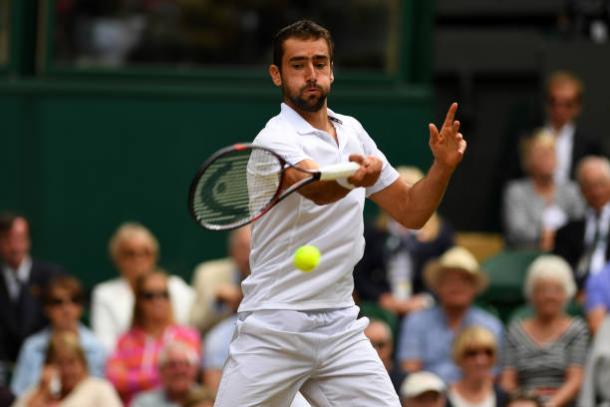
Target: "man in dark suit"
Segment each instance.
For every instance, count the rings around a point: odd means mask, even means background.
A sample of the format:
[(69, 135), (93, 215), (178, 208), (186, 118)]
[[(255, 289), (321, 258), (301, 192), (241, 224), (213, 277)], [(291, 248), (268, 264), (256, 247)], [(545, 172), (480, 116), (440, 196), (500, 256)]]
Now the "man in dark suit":
[(30, 241), (28, 221), (23, 217), (6, 213), (0, 215), (0, 363), (5, 368), (0, 370), (9, 370), (15, 361), (21, 345), (25, 338), (44, 327), (47, 321), (43, 313), (41, 298), (42, 292), (50, 280), (64, 272), (61, 267), (36, 260), (30, 257)]
[(577, 169), (577, 179), (582, 193), (588, 205), (585, 218), (570, 222), (558, 230), (556, 234), (554, 252), (567, 260), (573, 268), (579, 289), (582, 289), (589, 275), (598, 273), (610, 259), (610, 162), (607, 158), (598, 156), (587, 156), (579, 163)]
[[(555, 136), (557, 160), (557, 167), (555, 173), (555, 181), (561, 182), (574, 178), (576, 165), (584, 157), (590, 155), (601, 155), (603, 151), (601, 140), (578, 125), (577, 120), (581, 113), (584, 88), (582, 81), (575, 75), (568, 71), (557, 71), (550, 74), (546, 81), (545, 92), (545, 100), (546, 122), (540, 126)], [(518, 140), (511, 140), (509, 147), (509, 153), (505, 168), (506, 174), (504, 181), (524, 177), (524, 172), (520, 165), (519, 155), (519, 148), (522, 142), (537, 131), (529, 130)]]

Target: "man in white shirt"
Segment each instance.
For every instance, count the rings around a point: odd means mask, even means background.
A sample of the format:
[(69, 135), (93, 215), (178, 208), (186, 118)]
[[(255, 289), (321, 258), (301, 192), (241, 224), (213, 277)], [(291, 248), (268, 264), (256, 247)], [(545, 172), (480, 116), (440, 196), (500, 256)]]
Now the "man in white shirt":
[[(404, 226), (417, 229), (423, 225), (438, 206), (452, 173), (461, 160), (466, 146), (454, 117), (458, 104), (452, 105), (440, 130), (429, 124), (430, 140), (434, 161), (426, 177), (412, 187), (405, 184), (357, 120), (330, 111), (326, 100), (333, 81), (333, 49), (329, 31), (306, 19), (281, 29), (274, 39), (274, 63), (268, 68), (273, 83), (282, 90), (283, 102), (280, 114), (271, 119), (253, 142), (275, 150), (288, 161), (309, 169), (351, 160), (360, 164), (360, 169), (346, 180), (316, 182), (300, 189), (298, 195), (293, 193), (252, 226), (251, 274), (242, 284), (244, 296), (216, 401), (216, 406), (288, 406), (299, 389), (312, 405), (399, 406), (400, 402), (387, 373), (376, 352), (363, 332), (368, 322), (365, 318), (357, 320), (358, 309), (352, 299), (353, 283), (352, 270), (364, 251), (363, 216), (364, 198), (368, 197)], [(316, 245), (322, 253), (321, 262), (313, 272), (303, 273), (291, 265), (295, 249), (306, 244)], [(290, 168), (285, 175), (284, 186), (288, 187), (307, 175)]]

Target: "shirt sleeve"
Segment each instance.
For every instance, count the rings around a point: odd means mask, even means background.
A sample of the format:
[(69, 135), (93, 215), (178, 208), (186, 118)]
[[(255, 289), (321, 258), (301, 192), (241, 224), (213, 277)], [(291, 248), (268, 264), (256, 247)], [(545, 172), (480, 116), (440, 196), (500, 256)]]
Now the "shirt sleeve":
[(578, 318), (574, 320), (574, 334), (570, 342), (566, 348), (567, 358), (570, 365), (584, 366), (586, 359), (589, 340), (589, 336), (587, 326), (581, 319)]
[(257, 136), (252, 144), (271, 149), (284, 159), (292, 164), (296, 164), (304, 160), (310, 160), (315, 161), (312, 157), (307, 154), (302, 147), (293, 130), (284, 129), (280, 126), (276, 124), (271, 125), (269, 123)]
[(405, 320), (401, 329), (400, 341), (398, 345), (398, 358), (401, 363), (408, 360), (422, 360), (423, 351), (422, 341), (424, 337), (422, 329), (423, 325), (422, 324), (423, 318), (421, 318), (420, 312), (411, 313)]
[(586, 302), (585, 307), (587, 312), (590, 312), (597, 308), (601, 308), (608, 309), (608, 305), (606, 299), (607, 295), (608, 295), (606, 291), (610, 288), (609, 284), (603, 284), (606, 282), (601, 278), (608, 273), (607, 269), (604, 269), (596, 275), (590, 276), (586, 284)]
[(35, 360), (37, 354), (31, 345), (31, 342), (26, 340), (19, 353), (11, 381), (10, 386), (12, 393), (18, 397), (35, 385), (38, 378), (37, 372), (41, 369), (39, 365)]
[(398, 179), (399, 175), (393, 166), (389, 162), (384, 154), (379, 148), (360, 123), (354, 119), (355, 126), (366, 156), (374, 156), (378, 158), (382, 161), (382, 170), (377, 182), (373, 185), (366, 188), (366, 195), (367, 197), (388, 187)]

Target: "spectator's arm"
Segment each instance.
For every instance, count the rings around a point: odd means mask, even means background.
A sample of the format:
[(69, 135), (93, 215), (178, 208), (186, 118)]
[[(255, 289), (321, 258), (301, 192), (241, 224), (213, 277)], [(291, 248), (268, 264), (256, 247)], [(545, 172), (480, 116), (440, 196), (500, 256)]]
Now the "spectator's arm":
[(33, 363), (32, 358), (34, 354), (28, 345), (28, 341), (26, 341), (20, 350), (11, 380), (10, 387), (12, 392), (15, 396), (19, 397), (36, 384), (37, 376), (37, 372), (32, 372)]
[(204, 264), (196, 268), (194, 275), (193, 285), (195, 292), (195, 298), (191, 308), (189, 320), (191, 325), (197, 327), (201, 332), (205, 332), (219, 320), (215, 310), (216, 296), (215, 289), (217, 284), (210, 284), (210, 274), (216, 271)]
[(549, 401), (551, 406), (561, 407), (569, 405), (576, 397), (581, 386), (583, 377), (583, 371), (582, 366), (572, 365), (566, 371), (565, 379), (563, 385), (558, 388), (557, 392), (553, 395)]
[(532, 224), (531, 220), (527, 215), (527, 211), (525, 207), (529, 201), (530, 197), (524, 196), (522, 192), (519, 188), (519, 184), (509, 183), (505, 190), (503, 200), (503, 214), (506, 238), (509, 243), (518, 247), (523, 247), (524, 243), (537, 241), (540, 236), (541, 230), (540, 226), (536, 224)]
[(425, 322), (423, 319), (419, 322), (420, 316), (417, 311), (416, 313), (411, 314), (406, 318), (401, 330), (400, 341), (398, 345), (398, 356), (401, 368), (405, 371), (409, 373), (421, 370), (423, 367), (423, 361), (421, 356), (424, 352), (422, 342), (426, 340), (424, 336), (425, 330), (420, 329), (422, 324), (420, 322)]
[(508, 393), (515, 391), (518, 387), (518, 375), (516, 369), (509, 367), (503, 370), (500, 376), (500, 384), (499, 382), (501, 388)]
[(111, 312), (110, 306), (99, 291), (94, 289), (92, 296), (91, 311), (91, 326), (94, 333), (108, 352), (115, 348), (114, 347), (117, 339), (121, 332), (119, 332)]

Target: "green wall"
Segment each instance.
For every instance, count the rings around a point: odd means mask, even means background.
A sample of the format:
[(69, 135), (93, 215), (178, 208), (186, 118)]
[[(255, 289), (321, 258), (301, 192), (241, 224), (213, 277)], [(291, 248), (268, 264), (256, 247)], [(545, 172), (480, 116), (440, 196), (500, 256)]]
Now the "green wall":
[[(225, 234), (206, 231), (192, 222), (187, 211), (186, 198), (191, 178), (202, 160), (220, 147), (233, 142), (251, 140), (270, 117), (278, 112), (280, 96), (270, 83), (257, 86), (168, 85), (104, 81), (20, 79), (0, 82), (0, 121), (2, 125), (0, 171), (0, 208), (22, 212), (32, 219), (33, 251), (36, 256), (63, 264), (89, 286), (116, 274), (107, 257), (107, 240), (122, 221), (135, 220), (144, 223), (158, 236), (161, 244), (161, 266), (190, 280), (192, 267), (200, 261), (225, 255)], [(360, 89), (350, 86), (342, 87), (337, 77), (338, 85), (330, 100), (331, 107), (338, 112), (357, 116), (393, 163), (405, 163), (427, 166), (431, 157), (427, 149), (427, 122), (431, 120), (432, 98), (428, 88), (415, 86)]]

